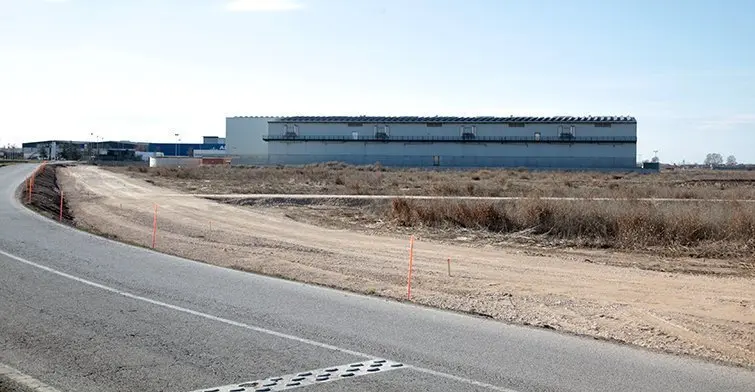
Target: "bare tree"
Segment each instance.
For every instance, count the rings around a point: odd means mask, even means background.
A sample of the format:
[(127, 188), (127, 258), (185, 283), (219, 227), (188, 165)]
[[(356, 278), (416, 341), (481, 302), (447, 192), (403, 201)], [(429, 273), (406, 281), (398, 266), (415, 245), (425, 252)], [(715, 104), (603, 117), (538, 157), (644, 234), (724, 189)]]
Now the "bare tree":
[(722, 165), (724, 162), (722, 155), (718, 153), (709, 153), (708, 155), (707, 153), (704, 163), (704, 165), (709, 166), (715, 166)]
[(729, 155), (726, 159), (726, 165), (730, 166), (734, 166), (737, 165), (737, 161), (735, 156), (733, 155)]
[(48, 159), (48, 149), (44, 148), (41, 146), (39, 146), (37, 150), (38, 157), (42, 159)]

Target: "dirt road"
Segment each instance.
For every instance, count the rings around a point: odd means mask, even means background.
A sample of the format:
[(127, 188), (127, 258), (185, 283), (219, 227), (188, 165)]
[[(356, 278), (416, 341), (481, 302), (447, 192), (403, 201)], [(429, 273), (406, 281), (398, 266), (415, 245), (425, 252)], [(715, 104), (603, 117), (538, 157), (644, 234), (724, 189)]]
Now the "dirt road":
[[(755, 366), (755, 280), (751, 278), (676, 274), (602, 265), (606, 259), (623, 258), (622, 265), (632, 265), (632, 258), (648, 257), (606, 252), (569, 252), (562, 255), (535, 254), (519, 249), (476, 248), (436, 243), (419, 238), (415, 244), (413, 302), (474, 313), (509, 322), (546, 327), (562, 331), (621, 341), (645, 347), (751, 366)], [(175, 197), (176, 191), (157, 187), (141, 180), (89, 166), (61, 168), (60, 181), (78, 225), (130, 242), (150, 246), (154, 203), (159, 205), (157, 250), (214, 264), (398, 299), (406, 298), (408, 239), (323, 228), (289, 219), (279, 211), (238, 207), (194, 197)], [(447, 258), (452, 261), (452, 277), (447, 274)]]

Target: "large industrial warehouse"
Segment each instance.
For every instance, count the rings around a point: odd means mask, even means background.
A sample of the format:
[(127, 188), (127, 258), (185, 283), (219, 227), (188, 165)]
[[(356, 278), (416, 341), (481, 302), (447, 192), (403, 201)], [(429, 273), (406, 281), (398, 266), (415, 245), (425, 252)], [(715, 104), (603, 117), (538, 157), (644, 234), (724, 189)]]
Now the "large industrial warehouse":
[(637, 122), (634, 117), (599, 116), (579, 117), (447, 117), (298, 116), (294, 117), (231, 117), (226, 119), (227, 148), (235, 164), (274, 164), (297, 165), (333, 161), (338, 161), (357, 165), (379, 163), (389, 166), (444, 167), (515, 167), (581, 169), (627, 169), (636, 167)]

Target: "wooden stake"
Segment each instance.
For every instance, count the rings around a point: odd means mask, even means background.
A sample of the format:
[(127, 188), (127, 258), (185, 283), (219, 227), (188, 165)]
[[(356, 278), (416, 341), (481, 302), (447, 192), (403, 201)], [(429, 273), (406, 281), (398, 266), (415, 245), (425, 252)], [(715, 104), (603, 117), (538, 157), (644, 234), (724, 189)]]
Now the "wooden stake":
[(451, 266), (450, 257), (449, 257), (447, 262), (448, 270), (448, 276), (451, 277)]
[(407, 285), (407, 299), (411, 301), (411, 292), (413, 261), (414, 236), (412, 235), (410, 238), (409, 262), (408, 272)]
[(153, 229), (152, 244), (152, 248), (154, 249), (156, 244), (156, 240), (157, 222), (157, 213), (158, 205), (154, 203), (154, 210)]

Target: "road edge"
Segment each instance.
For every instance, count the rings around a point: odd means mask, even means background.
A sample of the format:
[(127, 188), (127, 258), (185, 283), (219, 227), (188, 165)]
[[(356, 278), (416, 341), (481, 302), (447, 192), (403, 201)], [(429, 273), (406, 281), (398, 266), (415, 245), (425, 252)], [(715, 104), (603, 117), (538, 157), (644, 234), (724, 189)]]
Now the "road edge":
[(0, 363), (0, 392), (60, 392), (59, 390), (48, 385), (7, 365)]
[[(61, 223), (56, 219), (41, 212), (32, 206), (23, 202), (19, 196), (23, 191), (23, 182), (17, 187), (17, 194), (12, 198), (18, 206), (30, 216), (63, 228), (76, 231), (104, 241), (121, 246), (137, 248), (177, 259), (183, 262), (198, 263), (214, 268), (227, 269), (271, 279), (281, 280), (296, 284), (307, 285), (329, 290), (333, 290), (344, 294), (376, 299), (418, 307), (440, 312), (446, 312), (485, 320), (489, 320), (509, 326), (542, 331), (546, 330), (552, 333), (588, 340), (593, 340), (637, 350), (726, 367), (737, 368), (755, 371), (755, 365), (679, 353), (660, 348), (653, 348), (641, 346), (625, 341), (612, 338), (601, 337), (550, 328), (546, 326), (527, 323), (515, 323), (497, 319), (487, 314), (442, 307), (437, 307), (402, 299), (350, 290), (335, 286), (310, 282), (305, 282), (277, 275), (272, 275), (246, 269), (220, 266), (197, 259), (188, 258), (150, 248), (142, 245), (110, 237), (105, 233), (71, 224)], [(0, 392), (4, 392), (1, 388)]]

